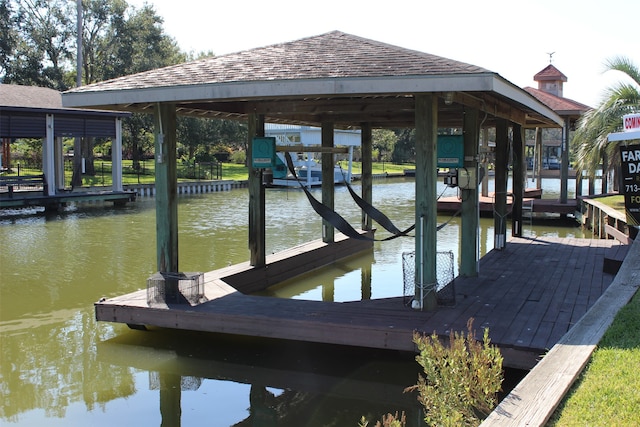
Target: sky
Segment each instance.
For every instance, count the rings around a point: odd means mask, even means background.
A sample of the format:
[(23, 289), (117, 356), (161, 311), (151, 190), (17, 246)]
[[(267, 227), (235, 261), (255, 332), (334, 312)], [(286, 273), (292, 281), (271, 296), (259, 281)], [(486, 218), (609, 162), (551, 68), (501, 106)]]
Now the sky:
[(151, 4), (164, 20), (164, 31), (176, 40), (183, 51), (197, 53), (210, 51), (216, 56), (322, 34), (335, 30), (480, 66), (498, 74), (520, 87), (538, 87), (532, 77), (551, 62), (569, 79), (564, 85), (564, 97), (595, 107), (599, 104), (605, 88), (625, 78), (617, 71), (603, 73), (605, 60), (621, 55), (627, 57), (640, 68), (640, 0), (398, 0), (390, 1), (328, 0), (307, 3), (299, 0), (244, 0), (240, 1), (188, 0), (127, 0), (129, 4), (139, 8), (145, 3)]

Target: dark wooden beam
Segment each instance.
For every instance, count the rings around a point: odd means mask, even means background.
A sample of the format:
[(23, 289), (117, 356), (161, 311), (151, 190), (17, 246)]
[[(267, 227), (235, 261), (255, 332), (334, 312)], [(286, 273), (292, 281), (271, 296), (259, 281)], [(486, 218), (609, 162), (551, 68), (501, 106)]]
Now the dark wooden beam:
[[(372, 167), (373, 158), (372, 157), (372, 126), (368, 123), (363, 123), (361, 127), (361, 145), (362, 167), (361, 183), (362, 187), (362, 192), (361, 197), (370, 204), (372, 204), (372, 190), (373, 186)], [(362, 224), (361, 226), (363, 230), (372, 230), (372, 219), (364, 212), (362, 212)]]
[[(560, 198), (560, 203), (567, 203), (568, 199), (568, 180), (569, 158), (569, 143), (570, 123), (571, 121), (569, 117), (566, 117), (564, 123), (563, 131), (562, 135), (561, 154), (560, 181), (561, 181)], [(603, 183), (606, 178), (606, 172), (603, 176)], [(603, 193), (606, 193), (606, 188), (603, 188)]]
[(251, 160), (252, 156), (252, 141), (254, 137), (264, 136), (264, 117), (257, 114), (250, 114), (248, 122), (248, 148), (247, 157), (249, 165), (248, 183), (249, 201), (249, 235), (250, 265), (257, 267), (262, 267), (266, 265), (266, 231), (265, 190), (262, 181), (263, 176), (262, 170), (253, 168)]
[(495, 174), (494, 217), (494, 247), (497, 249), (503, 249), (506, 243), (507, 201), (508, 158), (508, 151), (509, 145), (507, 120), (503, 119), (498, 119), (496, 126)]
[(522, 233), (523, 229), (522, 224), (523, 214), (522, 210), (524, 193), (525, 171), (524, 146), (523, 128), (518, 124), (513, 124), (513, 177), (512, 182), (513, 190), (512, 213), (512, 236), (517, 237), (522, 237)]
[[(333, 154), (329, 152), (324, 152), (321, 154), (322, 170), (322, 203), (334, 211), (334, 163)], [(321, 128), (321, 146), (326, 149), (334, 147), (334, 128), (332, 123), (324, 122)], [(322, 236), (323, 242), (328, 243), (334, 242), (335, 231), (333, 226), (327, 221), (323, 219), (322, 223), (323, 231)]]

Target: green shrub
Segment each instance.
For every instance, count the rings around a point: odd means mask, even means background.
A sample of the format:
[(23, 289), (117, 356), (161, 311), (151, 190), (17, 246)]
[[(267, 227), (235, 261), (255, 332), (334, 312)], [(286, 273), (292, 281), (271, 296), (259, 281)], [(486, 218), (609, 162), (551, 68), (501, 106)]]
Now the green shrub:
[(239, 150), (233, 152), (230, 157), (230, 161), (235, 164), (242, 164), (244, 165), (246, 161), (246, 152), (241, 150)]
[(481, 420), (494, 409), (497, 402), (496, 394), (500, 391), (503, 378), (502, 363), (503, 359), (498, 348), (491, 345), (486, 327), (482, 342), (476, 340), (472, 328), (473, 318), (467, 322), (468, 334), (450, 332), (449, 346), (443, 345), (436, 333), (430, 336), (414, 333), (414, 341), (420, 351), (415, 360), (424, 368), (424, 376), (419, 375), (418, 384), (407, 389), (408, 391), (419, 390), (418, 400), (425, 407), (425, 420), (429, 426), (475, 426), (480, 424)]
[[(377, 421), (374, 427), (406, 427), (406, 417), (404, 411), (400, 416), (396, 411), (395, 415), (389, 414), (383, 416), (382, 421)], [(359, 424), (359, 427), (369, 427), (369, 421), (364, 417), (362, 417)]]

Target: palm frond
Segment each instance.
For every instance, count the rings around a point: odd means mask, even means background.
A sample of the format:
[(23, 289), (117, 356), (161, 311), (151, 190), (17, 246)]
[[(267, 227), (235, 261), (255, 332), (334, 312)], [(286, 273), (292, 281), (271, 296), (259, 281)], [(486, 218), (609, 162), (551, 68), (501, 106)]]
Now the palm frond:
[(598, 107), (585, 113), (578, 122), (576, 131), (571, 142), (576, 148), (576, 164), (578, 169), (587, 171), (592, 176), (599, 167), (604, 152), (608, 154), (608, 164), (602, 167), (607, 170), (615, 166), (617, 159), (616, 153), (617, 144), (608, 142), (608, 134), (620, 131), (622, 127), (622, 116), (626, 114), (640, 112), (640, 69), (626, 57), (616, 57), (608, 60), (605, 64), (607, 70), (615, 70), (625, 73), (632, 81), (618, 83), (606, 89), (604, 93), (605, 97)]

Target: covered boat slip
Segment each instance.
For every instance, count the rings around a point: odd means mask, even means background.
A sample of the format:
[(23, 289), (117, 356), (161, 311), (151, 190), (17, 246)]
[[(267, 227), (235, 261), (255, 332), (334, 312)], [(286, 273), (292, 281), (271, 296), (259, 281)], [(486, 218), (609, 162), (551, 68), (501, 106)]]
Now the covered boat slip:
[(493, 250), (481, 259), (480, 272), (477, 277), (456, 278), (455, 282), (456, 306), (421, 311), (407, 308), (402, 297), (341, 303), (286, 299), (246, 294), (294, 276), (304, 269), (318, 268), (338, 258), (368, 249), (370, 242), (347, 239), (339, 235), (332, 246), (318, 240), (268, 257), (266, 269), (254, 269), (247, 263), (205, 273), (205, 300), (196, 304), (178, 304), (148, 303), (146, 290), (103, 300), (95, 304), (97, 320), (190, 330), (404, 351), (415, 351), (412, 337), (414, 330), (429, 334), (436, 332), (446, 339), (451, 331), (465, 331), (467, 320), (473, 316), (475, 329), (489, 328), (491, 341), (499, 346), (505, 359), (505, 366), (529, 369), (583, 316), (613, 281), (614, 275), (603, 272), (603, 263), (608, 251), (621, 245), (615, 240), (542, 238), (513, 238), (503, 251)]
[[(63, 94), (63, 102), (69, 106), (97, 107), (153, 113), (155, 118), (156, 162), (157, 266), (160, 273), (179, 272), (175, 156), (177, 115), (246, 120), (248, 127), (248, 158), (252, 158), (252, 139), (265, 135), (265, 122), (317, 126), (321, 128), (321, 146), (329, 151), (322, 154), (322, 204), (333, 209), (334, 133), (335, 128), (360, 128), (362, 141), (362, 199), (372, 204), (372, 128), (415, 127), (416, 155), (415, 247), (417, 288), (432, 287), (436, 282), (436, 249), (438, 161), (436, 151), (439, 128), (457, 128), (461, 133), (464, 147), (460, 162), (467, 178), (462, 193), (460, 274), (474, 277), (478, 272), (478, 221), (479, 137), (481, 127), (496, 127), (496, 229), (496, 246), (503, 247), (506, 241), (506, 178), (509, 165), (509, 128), (513, 136), (514, 178), (514, 235), (521, 235), (524, 165), (522, 132), (525, 127), (562, 127), (560, 117), (530, 94), (495, 73), (480, 67), (335, 31), (329, 33), (271, 46), (176, 65), (77, 88)], [(265, 193), (262, 170), (249, 165), (249, 234), (250, 264), (258, 269), (266, 266), (265, 238)], [(334, 242), (335, 228), (324, 220), (321, 239), (328, 244)], [(435, 306), (434, 292), (426, 292), (420, 306)], [(369, 231), (373, 228), (371, 216), (363, 214), (361, 228)]]
[[(0, 140), (2, 147), (1, 162), (0, 166), (3, 171), (11, 168), (10, 145), (14, 140), (21, 138), (33, 138), (42, 140), (42, 175), (20, 176), (0, 176), (0, 208), (9, 208), (33, 206), (43, 206), (48, 209), (54, 209), (66, 203), (93, 201), (110, 201), (116, 204), (122, 204), (135, 199), (135, 193), (123, 189), (122, 178), (122, 118), (129, 117), (130, 113), (69, 108), (62, 107), (61, 93), (53, 89), (9, 84), (0, 84)], [(66, 188), (64, 164), (63, 138), (76, 137), (75, 151), (83, 161), (90, 155), (81, 149), (80, 138), (88, 140), (98, 137), (111, 139), (112, 145), (112, 187), (95, 190)]]

